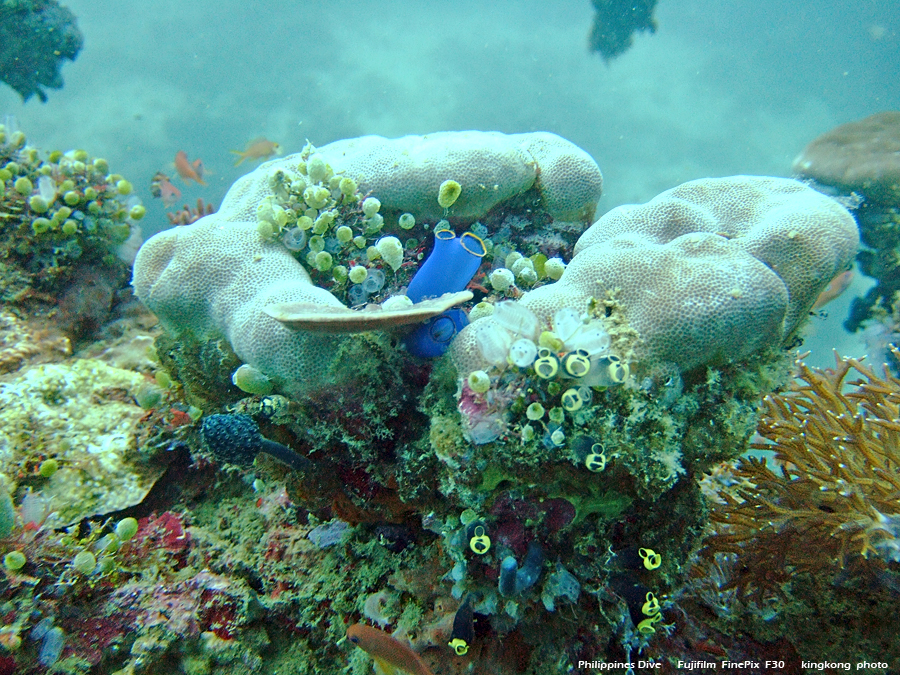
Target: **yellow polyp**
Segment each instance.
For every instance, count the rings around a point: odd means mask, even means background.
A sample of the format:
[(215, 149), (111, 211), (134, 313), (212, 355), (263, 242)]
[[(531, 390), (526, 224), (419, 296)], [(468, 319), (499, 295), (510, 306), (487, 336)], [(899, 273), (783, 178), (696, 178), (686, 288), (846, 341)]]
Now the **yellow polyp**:
[(652, 617), (660, 613), (660, 605), (658, 600), (652, 592), (648, 592), (645, 597), (645, 601), (642, 606), (642, 612), (645, 616)]
[(535, 360), (533, 367), (536, 374), (543, 379), (552, 379), (559, 373), (559, 360), (554, 354), (547, 354), (549, 355), (541, 356)]
[(461, 194), (462, 189), (459, 183), (453, 180), (446, 180), (440, 185), (438, 193), (437, 201), (442, 208), (448, 208), (454, 204)]
[(571, 388), (562, 393), (561, 402), (564, 409), (570, 412), (574, 412), (582, 408), (583, 402), (579, 394), (578, 390), (574, 388)]
[(480, 525), (474, 528), (473, 535), (469, 541), (469, 546), (472, 551), (478, 555), (482, 555), (488, 552), (491, 546), (491, 540), (487, 535), (484, 527)]
[(644, 566), (647, 570), (653, 570), (658, 568), (661, 564), (661, 555), (650, 548), (640, 548), (638, 551), (639, 556), (642, 558)]
[(597, 473), (602, 472), (605, 468), (607, 461), (606, 455), (602, 452), (592, 452), (587, 455), (585, 459), (585, 466), (589, 471)]
[(581, 350), (566, 355), (563, 360), (563, 365), (566, 373), (575, 378), (580, 378), (587, 374), (591, 365), (589, 356)]

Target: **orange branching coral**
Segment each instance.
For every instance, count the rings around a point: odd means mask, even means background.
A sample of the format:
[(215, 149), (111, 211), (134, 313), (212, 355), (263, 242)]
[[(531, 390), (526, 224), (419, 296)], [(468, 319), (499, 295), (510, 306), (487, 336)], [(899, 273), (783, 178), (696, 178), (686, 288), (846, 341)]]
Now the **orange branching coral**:
[(206, 215), (210, 215), (216, 211), (211, 203), (205, 203), (202, 198), (198, 198), (196, 208), (190, 208), (186, 203), (182, 209), (174, 213), (166, 213), (172, 225), (190, 225)]
[[(765, 397), (758, 432), (767, 442), (753, 443), (753, 449), (775, 451), (775, 470), (762, 459), (745, 458), (733, 471), (740, 487), (718, 493), (723, 502), (712, 507), (711, 518), (718, 531), (707, 539), (704, 555), (711, 557), (718, 553), (737, 554), (737, 575), (727, 583), (744, 595), (759, 599), (770, 592), (781, 593), (779, 586), (795, 572), (818, 572), (868, 563), (883, 567), (885, 561), (900, 561), (900, 381), (887, 371), (880, 377), (857, 360), (837, 358), (835, 369), (815, 370), (798, 361), (797, 379), (789, 392)], [(850, 371), (857, 371), (863, 378), (846, 383)]]

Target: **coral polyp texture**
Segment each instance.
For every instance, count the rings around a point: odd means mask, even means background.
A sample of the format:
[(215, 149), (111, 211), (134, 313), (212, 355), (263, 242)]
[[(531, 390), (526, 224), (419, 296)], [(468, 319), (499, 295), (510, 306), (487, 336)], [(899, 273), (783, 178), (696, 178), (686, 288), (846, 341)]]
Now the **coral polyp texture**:
[(445, 213), (437, 198), (441, 184), (450, 179), (458, 183), (462, 191), (451, 207), (455, 217), (473, 220), (484, 216), (495, 206), (536, 186), (550, 215), (557, 220), (591, 220), (602, 191), (602, 174), (593, 159), (585, 152), (570, 142), (554, 134), (543, 132), (507, 135), (496, 132), (464, 131), (460, 132), (441, 132), (420, 136), (406, 136), (398, 139), (370, 136), (333, 142), (318, 149), (336, 170), (356, 179), (363, 190), (373, 192), (390, 209), (410, 212), (418, 218), (439, 218)]
[[(851, 262), (859, 239), (852, 215), (837, 202), (796, 181), (778, 178), (738, 176), (693, 181), (664, 192), (646, 204), (621, 206), (607, 213), (582, 235), (575, 247), (575, 255), (558, 282), (530, 291), (518, 301), (547, 326), (556, 311), (569, 307), (582, 312), (591, 302), (614, 290), (630, 325), (641, 338), (635, 346), (635, 360), (648, 365), (673, 364), (683, 372), (703, 365), (738, 360), (763, 349), (780, 345), (795, 331), (824, 287)], [(451, 348), (456, 363), (463, 372), (484, 368), (487, 364), (476, 342), (481, 320), (462, 332)]]
[[(593, 214), (603, 185), (600, 171), (588, 155), (564, 139), (549, 133), (509, 135), (484, 132), (450, 132), (391, 140), (373, 136), (336, 142), (318, 149), (308, 146), (303, 152), (265, 164), (233, 185), (218, 212), (189, 225), (164, 231), (145, 243), (135, 261), (133, 283), (138, 296), (174, 335), (190, 331), (199, 340), (225, 338), (238, 357), (272, 379), (283, 392), (303, 392), (322, 385), (342, 339), (322, 336), (306, 324), (277, 320), (284, 314), (271, 308), (289, 306), (314, 319), (319, 312), (323, 331), (335, 330), (334, 311), (383, 300), (405, 288), (426, 254), (420, 238), (430, 240), (430, 231), (470, 226), (486, 236), (494, 234), (504, 258), (511, 249), (501, 245), (505, 241), (541, 256), (538, 265), (548, 259), (528, 237), (540, 237), (541, 232), (580, 232)], [(541, 215), (530, 221), (521, 216), (511, 220), (499, 208), (517, 199), (520, 212)], [(534, 284), (540, 279), (532, 263), (523, 283)], [(550, 253), (572, 246), (561, 234)], [(410, 322), (394, 311), (395, 325)], [(443, 194), (449, 184), (456, 199)], [(471, 222), (477, 218), (484, 218), (490, 225)], [(487, 238), (482, 248), (495, 243)]]

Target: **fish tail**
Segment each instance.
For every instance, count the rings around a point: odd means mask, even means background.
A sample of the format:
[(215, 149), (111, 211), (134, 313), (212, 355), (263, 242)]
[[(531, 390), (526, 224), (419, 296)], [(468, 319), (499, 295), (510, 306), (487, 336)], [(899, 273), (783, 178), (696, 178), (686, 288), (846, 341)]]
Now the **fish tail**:
[(245, 153), (241, 151), (234, 150), (230, 150), (231, 153), (237, 155), (239, 159), (235, 162), (234, 166), (238, 166), (247, 158)]

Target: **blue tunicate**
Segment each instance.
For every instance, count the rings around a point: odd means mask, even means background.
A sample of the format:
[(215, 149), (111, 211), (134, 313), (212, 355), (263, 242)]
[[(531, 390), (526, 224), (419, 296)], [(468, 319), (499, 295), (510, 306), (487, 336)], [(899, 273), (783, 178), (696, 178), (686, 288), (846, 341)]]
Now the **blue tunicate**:
[(282, 238), (284, 245), (288, 250), (296, 252), (305, 248), (307, 241), (307, 235), (306, 231), (297, 226), (288, 229), (283, 235)]
[(467, 315), (460, 308), (453, 308), (424, 322), (414, 331), (406, 335), (403, 340), (405, 346), (410, 353), (421, 358), (433, 358), (441, 356), (447, 349), (453, 339), (468, 323)]
[(379, 268), (371, 268), (362, 284), (363, 287), (367, 293), (376, 293), (384, 287), (385, 279), (385, 273)]
[(518, 569), (517, 562), (514, 556), (510, 555), (505, 557), (502, 561), (500, 567), (498, 587), (501, 595), (505, 597), (511, 596), (515, 594), (516, 584), (516, 580)]
[(432, 252), (416, 273), (410, 282), (406, 295), (415, 303), (430, 297), (438, 297), (446, 293), (463, 291), (479, 267), (486, 251), (484, 244), (480, 238), (468, 232), (457, 238), (452, 230), (435, 231), (435, 242)]
[(472, 233), (480, 238), (485, 239), (488, 235), (488, 228), (480, 222), (475, 222), (471, 227)]
[(532, 541), (529, 545), (523, 565), (517, 572), (515, 585), (516, 593), (521, 593), (535, 584), (539, 578), (541, 573), (544, 560), (544, 555), (542, 549), (536, 542)]
[(504, 558), (501, 563), (498, 586), (500, 594), (507, 597), (520, 594), (532, 587), (540, 577), (544, 560), (544, 555), (542, 549), (536, 542), (532, 541), (529, 545), (525, 558), (521, 567), (517, 567), (516, 559), (511, 555)]
[(354, 284), (348, 289), (347, 296), (351, 306), (355, 306), (363, 304), (367, 302), (369, 293), (366, 290), (362, 284)]
[(326, 237), (325, 240), (325, 246), (324, 250), (332, 254), (336, 253), (341, 250), (342, 247), (339, 241), (336, 237)]
[(41, 640), (53, 626), (53, 618), (49, 617), (45, 617), (34, 626), (30, 632), (29, 637), (33, 640)]
[(323, 549), (339, 543), (344, 535), (349, 529), (349, 523), (336, 519), (328, 523), (325, 523), (316, 527), (308, 533), (307, 538), (315, 544), (318, 548)]
[(53, 665), (59, 658), (62, 652), (65, 642), (65, 635), (63, 631), (60, 627), (53, 627), (48, 630), (44, 636), (38, 659), (40, 663), (46, 667)]
[(546, 609), (551, 612), (555, 611), (555, 606), (557, 598), (564, 598), (573, 604), (577, 603), (581, 591), (581, 587), (577, 578), (557, 562), (555, 571), (548, 577), (543, 589), (541, 599)]

